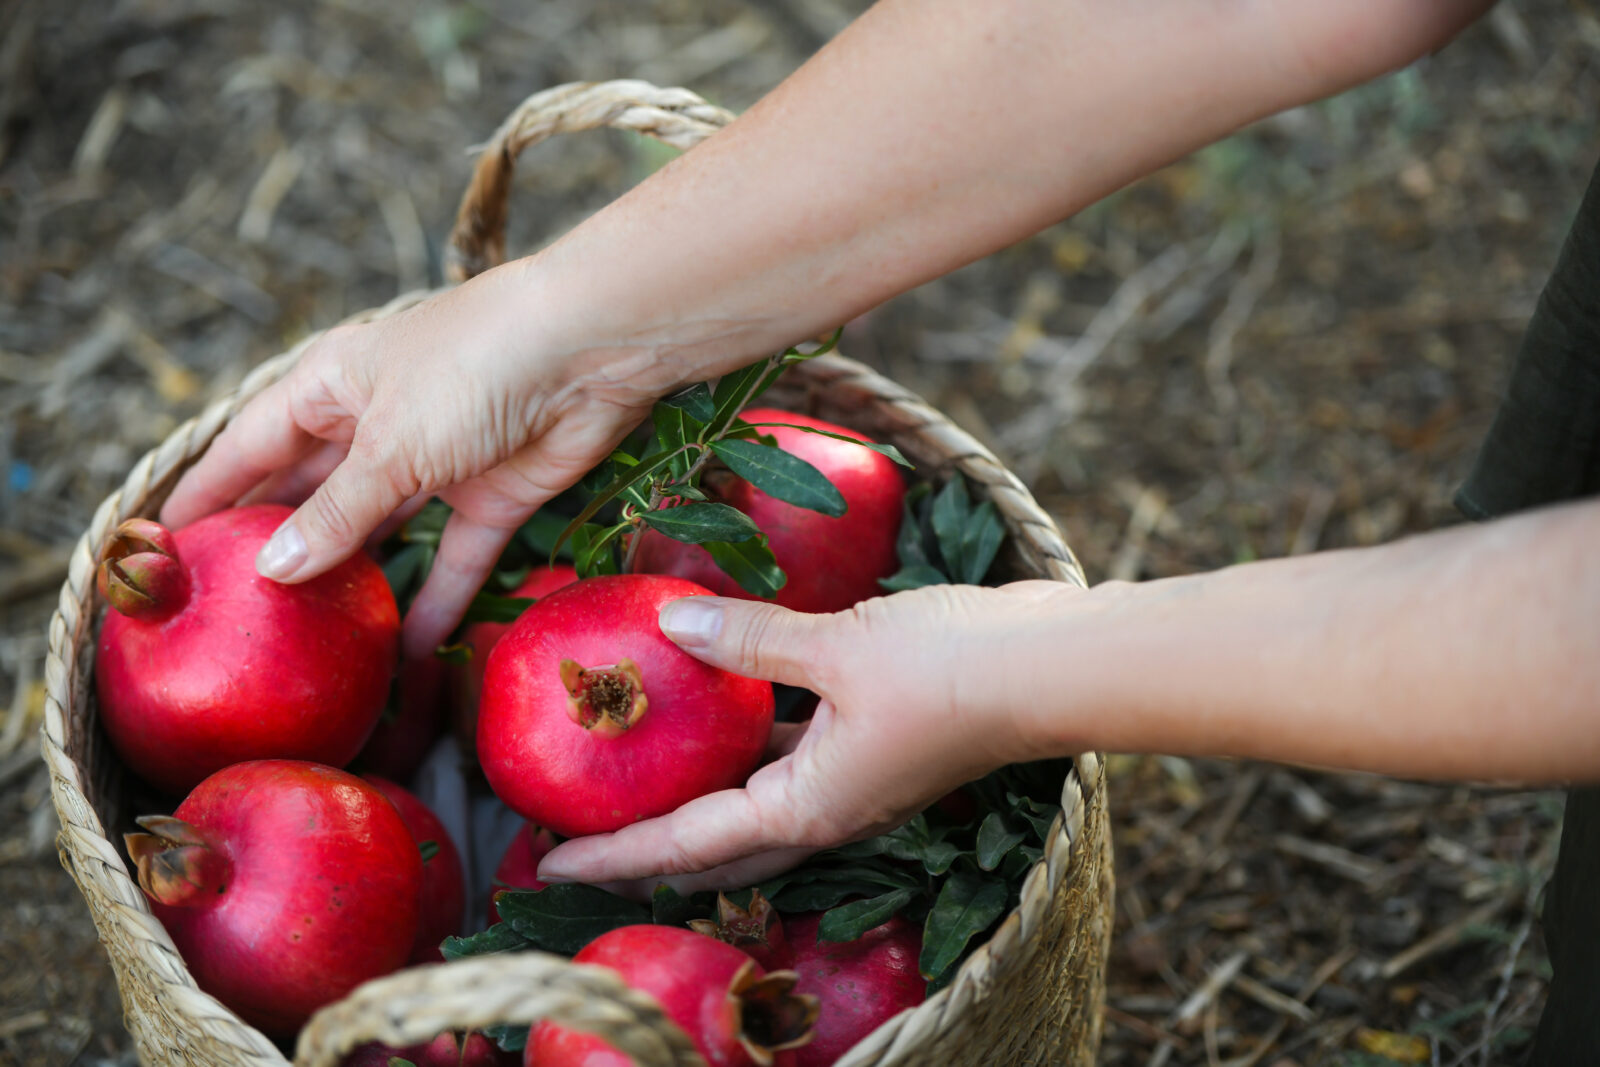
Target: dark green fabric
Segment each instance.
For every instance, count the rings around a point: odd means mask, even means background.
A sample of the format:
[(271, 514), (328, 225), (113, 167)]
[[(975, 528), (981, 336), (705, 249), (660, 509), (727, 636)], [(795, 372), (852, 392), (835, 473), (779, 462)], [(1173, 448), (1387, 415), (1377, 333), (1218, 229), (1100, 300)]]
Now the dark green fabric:
[(1600, 493), (1600, 171), (1597, 167), (1556, 266), (1524, 335), (1507, 393), (1469, 479), (1456, 496), (1457, 506), (1471, 518), (1486, 519), (1531, 507)]
[[(1505, 397), (1469, 479), (1455, 499), (1462, 511), (1474, 519), (1488, 519), (1527, 508), (1600, 493), (1600, 170), (1598, 166), (1558, 261), (1526, 331)], [(1600, 788), (1569, 792), (1556, 868), (1546, 892), (1543, 928), (1554, 975), (1528, 1063), (1530, 1067), (1593, 1067), (1600, 1062)]]

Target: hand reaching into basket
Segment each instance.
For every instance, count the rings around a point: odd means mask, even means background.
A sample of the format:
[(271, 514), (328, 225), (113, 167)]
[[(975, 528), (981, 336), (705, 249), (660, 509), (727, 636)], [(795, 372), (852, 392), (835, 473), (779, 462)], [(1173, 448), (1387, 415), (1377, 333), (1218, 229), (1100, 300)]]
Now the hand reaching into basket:
[(952, 790), (1000, 766), (1038, 757), (1037, 746), (1007, 709), (1027, 688), (1028, 680), (962, 665), (1007, 663), (1003, 651), (1066, 610), (1065, 603), (1086, 596), (1082, 590), (1058, 582), (1028, 581), (997, 588), (941, 585), (871, 600), (836, 615), (806, 615), (763, 603), (698, 596), (671, 603), (662, 613), (662, 630), (685, 650), (723, 669), (812, 689), (822, 698), (810, 722), (776, 727), (771, 761), (752, 775), (744, 788), (702, 796), (662, 818), (560, 845), (544, 859), (539, 876), (606, 882), (663, 874), (710, 871), (682, 887), (742, 885), (793, 865), (800, 854), (885, 832)]
[(812, 689), (823, 698), (813, 719), (780, 737), (776, 757), (739, 789), (709, 794), (663, 817), (560, 845), (544, 858), (539, 877), (598, 882), (709, 872), (681, 882), (682, 889), (744, 886), (793, 865), (800, 854), (860, 839), (897, 824), (952, 789), (1003, 764), (1096, 750), (1253, 758), (1423, 778), (1548, 782), (1600, 780), (1600, 657), (1600, 571), (1591, 560), (1600, 533), (1600, 502), (1587, 502), (1368, 548), (1247, 564), (1209, 573), (1134, 584), (1104, 583), (1086, 591), (1055, 582), (1024, 582), (998, 588), (935, 586), (868, 601), (840, 614), (807, 616), (765, 604), (708, 597), (676, 601), (662, 610), (662, 630), (689, 653), (725, 669)]
[(528, 264), (517, 262), (380, 322), (336, 328), (313, 344), (290, 373), (247, 405), (179, 482), (162, 512), (163, 521), (179, 526), (243, 497), (303, 504), (263, 550), (257, 565), (265, 576), (290, 583), (318, 575), (360, 549), (367, 537), (407, 515), (435, 492), (454, 508), (430, 576), (405, 620), (409, 655), (428, 655), (455, 624), (518, 525), (543, 503), (595, 465), (645, 414), (670, 381), (624, 369), (628, 352), (568, 357), (557, 341), (525, 321)]

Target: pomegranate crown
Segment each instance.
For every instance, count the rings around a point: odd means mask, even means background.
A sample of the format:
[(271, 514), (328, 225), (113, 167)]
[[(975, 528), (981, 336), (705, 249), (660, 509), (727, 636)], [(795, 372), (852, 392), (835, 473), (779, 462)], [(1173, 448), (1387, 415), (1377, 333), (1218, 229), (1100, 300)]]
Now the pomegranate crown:
[(624, 659), (610, 667), (584, 668), (572, 659), (563, 659), (559, 666), (561, 680), (568, 693), (568, 713), (574, 722), (600, 737), (617, 737), (636, 725), (648, 708), (641, 670), (632, 659)]
[(694, 919), (687, 924), (692, 930), (710, 936), (747, 951), (752, 948), (773, 948), (776, 914), (770, 903), (757, 890), (753, 890), (748, 908), (741, 907), (722, 893), (718, 894), (716, 919)]
[(191, 824), (169, 816), (141, 816), (135, 820), (147, 833), (125, 834), (125, 844), (136, 865), (139, 885), (151, 899), (166, 905), (179, 907), (196, 906), (224, 892), (231, 877), (231, 863), (207, 833)]
[(126, 521), (118, 527), (103, 552), (97, 574), (97, 588), (113, 609), (126, 616), (143, 621), (158, 622), (176, 613), (187, 601), (190, 589), (189, 575), (178, 556), (175, 538), (169, 530), (152, 520), (135, 518)]
[(742, 964), (729, 986), (728, 1001), (736, 1012), (739, 1024), (738, 1037), (740, 1044), (758, 1067), (773, 1067), (776, 1053), (806, 1045), (812, 1038), (820, 1010), (820, 1000), (816, 995), (794, 993), (798, 975), (792, 970), (773, 971), (757, 976), (760, 969), (753, 959)]

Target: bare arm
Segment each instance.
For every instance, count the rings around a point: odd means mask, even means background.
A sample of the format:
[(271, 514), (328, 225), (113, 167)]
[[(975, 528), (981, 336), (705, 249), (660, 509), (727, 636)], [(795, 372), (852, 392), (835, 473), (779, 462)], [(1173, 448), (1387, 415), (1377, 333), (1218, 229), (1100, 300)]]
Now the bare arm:
[(322, 484), (260, 555), (261, 573), (284, 582), (308, 579), (350, 555), (382, 521), (423, 495), (437, 493), (455, 507), (433, 570), (406, 621), (408, 651), (423, 655), (451, 629), (517, 525), (602, 458), (662, 394), (830, 328), (888, 297), (1019, 239), (1168, 161), (1261, 116), (1368, 79), (1439, 45), (1488, 5), (1482, 0), (1349, 0), (1335, 5), (1266, 0), (884, 0), (738, 122), (640, 186), (541, 255), (503, 267), (398, 317), (330, 332), (282, 382), (251, 403), (176, 488), (162, 515), (180, 525), (255, 490)]
[(566, 843), (548, 856), (540, 873), (594, 881), (697, 871), (792, 847), (823, 848), (891, 827), (954, 787), (1004, 763), (1093, 750), (1241, 756), (1417, 777), (1537, 782), (1600, 781), (1600, 501), (1558, 507), (1373, 548), (1241, 565), (1212, 573), (1132, 585), (1109, 583), (1088, 591), (1034, 581), (997, 589), (938, 587), (866, 602), (847, 614), (808, 617), (763, 604), (696, 598), (666, 608), (662, 625), (681, 646), (718, 665), (817, 689), (824, 703), (788, 755), (755, 773), (746, 788), (710, 795), (665, 816), (609, 835)]

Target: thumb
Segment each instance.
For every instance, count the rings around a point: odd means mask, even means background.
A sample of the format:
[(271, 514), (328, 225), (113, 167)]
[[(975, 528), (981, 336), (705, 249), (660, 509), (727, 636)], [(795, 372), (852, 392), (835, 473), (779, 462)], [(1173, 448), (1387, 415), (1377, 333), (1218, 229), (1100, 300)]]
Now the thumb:
[(300, 582), (319, 576), (360, 550), (370, 533), (410, 498), (384, 470), (352, 453), (332, 471), (315, 493), (276, 531), (257, 557), (257, 570), (262, 576), (281, 582)]
[(664, 604), (659, 617), (662, 632), (686, 652), (707, 663), (740, 675), (814, 689), (817, 667), (827, 646), (833, 616), (798, 613), (772, 604), (710, 596), (690, 596)]

